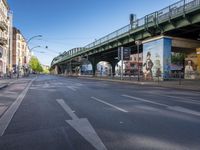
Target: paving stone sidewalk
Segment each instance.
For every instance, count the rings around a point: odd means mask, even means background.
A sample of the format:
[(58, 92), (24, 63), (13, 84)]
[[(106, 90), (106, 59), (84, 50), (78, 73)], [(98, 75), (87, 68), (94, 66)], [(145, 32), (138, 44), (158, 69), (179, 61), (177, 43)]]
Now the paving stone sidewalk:
[(16, 81), (16, 79), (0, 79), (0, 89), (2, 89), (6, 87)]

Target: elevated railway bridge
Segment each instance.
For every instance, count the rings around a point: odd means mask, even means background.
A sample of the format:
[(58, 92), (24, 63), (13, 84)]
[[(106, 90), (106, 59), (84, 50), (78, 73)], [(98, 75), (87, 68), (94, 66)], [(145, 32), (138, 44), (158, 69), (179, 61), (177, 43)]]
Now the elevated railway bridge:
[[(179, 54), (184, 54), (184, 61), (188, 61), (192, 61), (194, 68), (198, 71), (200, 71), (200, 62), (199, 57), (200, 49), (200, 0), (182, 0), (158, 11), (154, 12), (134, 21), (118, 30), (111, 33), (81, 48), (76, 48), (68, 51), (54, 58), (51, 64), (51, 69), (52, 73), (57, 74), (72, 74), (77, 67), (83, 65), (87, 61), (91, 62), (93, 75), (95, 75), (97, 70), (97, 64), (101, 61), (105, 61), (109, 63), (112, 67), (112, 74), (115, 75), (115, 67), (119, 60), (117, 59), (118, 55), (118, 48), (123, 47), (130, 48), (132, 56), (140, 56), (142, 57), (135, 59), (138, 64), (140, 60), (142, 65), (140, 69), (143, 70), (144, 68), (148, 69), (148, 63), (145, 67), (146, 62), (150, 60), (152, 61), (152, 65), (150, 69), (151, 74), (155, 73), (159, 71), (164, 74), (173, 70), (184, 70), (187, 63), (183, 62), (181, 69), (180, 62), (176, 62), (180, 64), (174, 64), (177, 60), (173, 57), (172, 59), (172, 53)], [(165, 78), (165, 74), (161, 77)]]

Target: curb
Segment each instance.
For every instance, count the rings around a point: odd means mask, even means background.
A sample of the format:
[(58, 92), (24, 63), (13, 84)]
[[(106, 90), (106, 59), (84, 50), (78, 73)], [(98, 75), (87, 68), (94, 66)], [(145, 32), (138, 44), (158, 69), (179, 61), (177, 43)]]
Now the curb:
[(14, 81), (13, 81), (6, 83), (2, 83), (2, 85), (0, 85), (0, 90), (9, 86), (13, 84), (14, 83), (16, 82)]
[(4, 85), (0, 85), (0, 90), (7, 87), (9, 85), (7, 84), (2, 84)]

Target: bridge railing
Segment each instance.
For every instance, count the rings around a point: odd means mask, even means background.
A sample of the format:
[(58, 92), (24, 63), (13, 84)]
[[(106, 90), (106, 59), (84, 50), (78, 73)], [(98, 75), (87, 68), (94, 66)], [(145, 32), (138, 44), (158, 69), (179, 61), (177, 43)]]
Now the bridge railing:
[(175, 3), (169, 6), (154, 13), (148, 15), (144, 17), (137, 20), (130, 25), (130, 24), (105, 36), (98, 40), (84, 47), (88, 49), (94, 48), (93, 47), (104, 43), (109, 41), (110, 40), (117, 38), (117, 37), (127, 33), (130, 32), (131, 29), (136, 29), (142, 27), (147, 23), (152, 23), (156, 21), (159, 23), (170, 19), (170, 18), (175, 17), (182, 14), (186, 11), (188, 11), (200, 6), (200, 0), (182, 0), (180, 1)]
[[(96, 47), (106, 43), (112, 40), (117, 39), (118, 39), (119, 36), (123, 36), (125, 34), (129, 33), (130, 31), (139, 29), (142, 27), (151, 23), (161, 23), (166, 21), (170, 19), (181, 15), (199, 7), (200, 7), (200, 0), (181, 0), (169, 6), (146, 16), (137, 20), (131, 24), (125, 26), (120, 29), (117, 30), (85, 46), (84, 49), (68, 57), (66, 55), (64, 59), (72, 57), (81, 53), (83, 53), (90, 50), (95, 48)], [(61, 61), (63, 60), (62, 58)], [(56, 62), (57, 64), (57, 61)]]

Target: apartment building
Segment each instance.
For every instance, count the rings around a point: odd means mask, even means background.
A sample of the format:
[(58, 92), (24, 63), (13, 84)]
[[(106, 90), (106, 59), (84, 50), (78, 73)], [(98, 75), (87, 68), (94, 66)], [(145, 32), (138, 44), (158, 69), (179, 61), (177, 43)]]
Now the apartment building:
[(9, 69), (9, 63), (8, 61), (10, 57), (8, 57), (9, 55), (9, 44), (10, 44), (9, 40), (9, 36), (10, 30), (9, 31), (11, 21), (8, 14), (9, 14), (9, 7), (7, 3), (7, 0), (0, 0), (0, 77), (1, 77), (7, 73)]
[(13, 30), (13, 34), (12, 57), (12, 65), (14, 73), (21, 75), (24, 75), (28, 70), (28, 65), (30, 60), (31, 54), (28, 46), (26, 40), (20, 31), (20, 30), (14, 27)]

